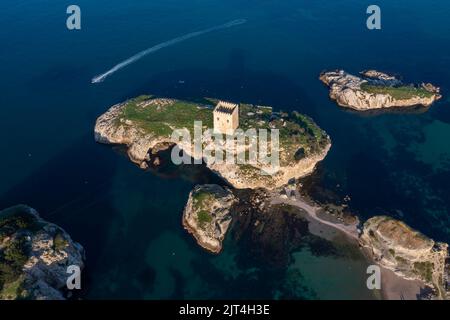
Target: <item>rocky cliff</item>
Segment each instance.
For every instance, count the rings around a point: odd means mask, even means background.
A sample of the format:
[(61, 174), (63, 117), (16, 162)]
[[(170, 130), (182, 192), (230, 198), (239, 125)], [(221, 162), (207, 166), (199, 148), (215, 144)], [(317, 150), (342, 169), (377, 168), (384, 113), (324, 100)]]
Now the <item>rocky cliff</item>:
[(446, 260), (448, 257), (448, 244), (436, 242), (409, 227), (404, 223), (386, 216), (378, 216), (367, 220), (364, 224), (363, 231), (360, 237), (360, 241), (361, 245), (369, 250), (374, 258), (380, 265), (389, 269), (401, 276), (408, 279), (418, 279), (423, 281), (434, 288), (438, 297), (443, 298), (447, 298), (446, 288), (446, 284), (448, 273), (446, 266)]
[[(206, 160), (207, 167), (227, 181), (236, 188), (277, 188), (287, 183), (290, 179), (304, 176), (310, 174), (314, 169), (317, 163), (323, 160), (330, 148), (331, 144), (329, 136), (322, 130), (309, 118), (298, 113), (288, 115), (284, 113), (274, 113), (270, 107), (262, 107), (240, 104), (240, 127), (243, 131), (250, 129), (278, 129), (280, 133), (279, 162), (278, 170), (273, 173), (271, 166), (260, 162), (249, 164), (227, 163), (225, 160), (221, 163)], [(212, 129), (212, 110), (211, 105), (202, 105), (195, 103), (170, 99), (160, 99), (142, 96), (114, 106), (97, 119), (95, 127), (95, 138), (97, 142), (108, 144), (119, 144), (127, 146), (130, 159), (144, 169), (148, 167), (148, 162), (155, 151), (166, 149), (176, 144), (190, 157), (205, 159), (202, 155), (196, 156), (191, 144), (183, 144), (179, 142), (172, 141), (171, 134), (176, 129), (186, 129), (193, 136), (193, 129), (194, 121), (202, 121), (203, 129)], [(249, 150), (233, 150), (225, 143), (217, 143), (212, 139), (205, 138), (202, 142), (203, 150), (209, 150), (220, 149), (224, 154), (241, 152), (245, 154)]]
[(84, 250), (81, 245), (73, 241), (69, 235), (61, 228), (40, 218), (37, 212), (29, 207), (21, 205), (0, 211), (0, 299), (62, 300), (66, 298), (65, 288), (68, 275), (67, 266), (76, 265), (82, 269), (84, 265)]
[(192, 234), (196, 239), (199, 245), (211, 252), (218, 253), (222, 250), (222, 242), (227, 232), (232, 220), (231, 211), (237, 200), (233, 194), (228, 188), (210, 184), (206, 185), (197, 186), (190, 192), (188, 201), (185, 207), (183, 215), (183, 224), (186, 230)]
[(439, 89), (431, 84), (411, 85), (404, 85), (402, 81), (391, 75), (374, 70), (362, 71), (359, 76), (352, 75), (342, 70), (335, 70), (337, 71), (323, 72), (320, 76), (320, 80), (326, 84), (330, 89), (330, 98), (336, 101), (338, 105), (358, 110), (367, 110), (396, 107), (409, 107), (419, 105), (428, 107), (441, 97)]

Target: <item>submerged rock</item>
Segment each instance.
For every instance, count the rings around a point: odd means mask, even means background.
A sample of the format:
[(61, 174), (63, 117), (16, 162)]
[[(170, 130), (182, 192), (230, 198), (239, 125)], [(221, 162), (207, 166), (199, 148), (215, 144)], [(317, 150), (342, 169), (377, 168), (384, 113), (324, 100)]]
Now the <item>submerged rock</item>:
[(227, 232), (232, 220), (231, 211), (233, 207), (237, 202), (236, 198), (228, 188), (217, 185), (209, 184), (197, 186), (190, 192), (188, 201), (184, 210), (183, 217), (183, 225), (188, 232), (192, 233), (200, 246), (213, 253), (219, 253), (222, 248), (222, 242)]
[(69, 235), (61, 228), (40, 218), (35, 210), (27, 206), (20, 205), (0, 211), (0, 299), (26, 299), (49, 300), (61, 300), (66, 298), (65, 289), (68, 276), (67, 267), (71, 265), (75, 265), (83, 269), (84, 265), (84, 250), (81, 245), (73, 241)]
[(419, 105), (427, 107), (442, 97), (439, 93), (439, 88), (429, 84), (423, 84), (419, 86), (404, 85), (401, 81), (394, 76), (374, 70), (363, 71), (360, 76), (351, 75), (343, 70), (335, 70), (337, 71), (323, 72), (320, 76), (320, 80), (326, 84), (330, 89), (330, 98), (336, 101), (338, 105), (358, 110), (367, 110), (397, 107), (409, 107)]
[(376, 261), (382, 266), (393, 271), (397, 274), (407, 279), (418, 279), (433, 287), (438, 297), (443, 298), (447, 297), (445, 283), (447, 279), (446, 260), (448, 257), (448, 244), (436, 242), (411, 228), (402, 222), (386, 216), (377, 216), (367, 220), (364, 224), (363, 231), (360, 237), (360, 242), (362, 246), (368, 248)]

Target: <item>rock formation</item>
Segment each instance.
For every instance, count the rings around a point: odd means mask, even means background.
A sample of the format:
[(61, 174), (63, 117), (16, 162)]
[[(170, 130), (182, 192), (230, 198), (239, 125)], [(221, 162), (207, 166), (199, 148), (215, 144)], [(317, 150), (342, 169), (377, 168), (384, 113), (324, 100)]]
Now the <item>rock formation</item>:
[(218, 253), (222, 250), (222, 242), (226, 234), (232, 220), (231, 212), (233, 205), (237, 203), (237, 200), (233, 194), (228, 188), (210, 184), (206, 185), (197, 186), (190, 192), (188, 201), (184, 210), (183, 217), (183, 224), (186, 230), (192, 234), (196, 239), (199, 245), (211, 252)]
[(407, 279), (418, 279), (433, 287), (436, 292), (436, 296), (442, 298), (446, 298), (447, 294), (445, 289), (448, 273), (446, 266), (446, 260), (448, 257), (448, 244), (436, 242), (414, 230), (402, 222), (386, 216), (376, 216), (366, 221), (363, 227), (363, 231), (360, 237), (360, 242), (362, 246), (368, 249), (376, 261), (382, 266), (393, 271), (399, 275)]
[(361, 72), (360, 76), (355, 76), (348, 73), (343, 70), (335, 70), (337, 71), (323, 72), (320, 76), (320, 80), (326, 84), (330, 89), (330, 98), (336, 101), (338, 105), (358, 110), (367, 110), (396, 107), (409, 107), (419, 105), (427, 107), (440, 98), (439, 89), (431, 84), (422, 84), (419, 86), (404, 85), (401, 81), (394, 76), (374, 70), (370, 70)]
[(0, 299), (62, 300), (66, 298), (65, 290), (68, 276), (67, 267), (74, 264), (82, 269), (84, 265), (84, 250), (81, 245), (73, 241), (65, 231), (59, 227), (42, 219), (34, 209), (23, 205), (19, 205), (0, 211)]

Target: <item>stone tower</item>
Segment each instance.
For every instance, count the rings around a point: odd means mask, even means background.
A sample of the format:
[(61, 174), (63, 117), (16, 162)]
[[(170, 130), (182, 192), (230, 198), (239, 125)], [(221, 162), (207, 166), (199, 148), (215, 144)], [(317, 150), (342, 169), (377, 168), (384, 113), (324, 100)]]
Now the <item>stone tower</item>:
[(239, 127), (239, 105), (229, 102), (219, 101), (213, 112), (214, 120), (214, 131), (218, 133), (227, 134), (233, 134), (235, 130)]

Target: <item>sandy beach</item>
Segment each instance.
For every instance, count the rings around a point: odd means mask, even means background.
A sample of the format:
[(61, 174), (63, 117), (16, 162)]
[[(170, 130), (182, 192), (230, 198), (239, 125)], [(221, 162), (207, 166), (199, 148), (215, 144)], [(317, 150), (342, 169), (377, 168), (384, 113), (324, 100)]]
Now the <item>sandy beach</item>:
[[(346, 225), (326, 220), (318, 216), (317, 213), (320, 207), (309, 204), (302, 198), (298, 196), (289, 198), (284, 198), (274, 194), (270, 204), (280, 204), (282, 203), (300, 208), (305, 213), (304, 217), (309, 221), (309, 231), (313, 234), (331, 241), (338, 239), (346, 238), (348, 242), (359, 247), (359, 238), (358, 229), (356, 224), (350, 225)], [(389, 300), (418, 300), (423, 292), (427, 287), (422, 281), (416, 280), (408, 280), (396, 274), (391, 270), (381, 267), (381, 292), (377, 295), (380, 299)], [(373, 260), (370, 253), (366, 250), (360, 249), (367, 260), (367, 265), (376, 264)]]
[(388, 300), (419, 300), (421, 293), (426, 287), (424, 283), (418, 280), (408, 280), (401, 277), (397, 275), (392, 271), (385, 268), (381, 268), (381, 278), (382, 298)]

